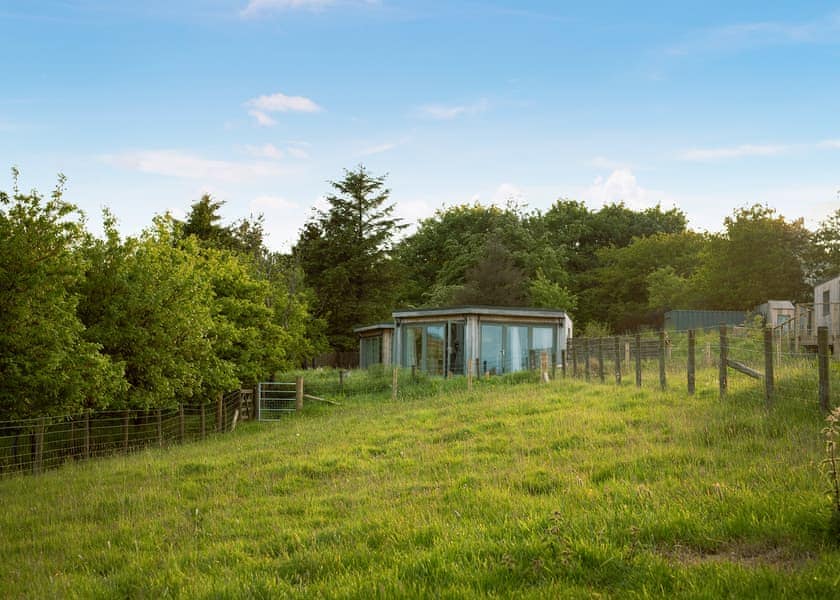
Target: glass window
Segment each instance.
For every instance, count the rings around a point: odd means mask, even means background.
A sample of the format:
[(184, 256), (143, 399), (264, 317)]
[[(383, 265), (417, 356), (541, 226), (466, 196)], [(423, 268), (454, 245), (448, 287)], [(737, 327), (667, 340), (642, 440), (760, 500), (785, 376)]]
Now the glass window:
[(553, 350), (553, 345), (554, 329), (550, 327), (533, 327), (532, 332), (532, 341), (531, 348), (539, 353), (545, 351), (551, 353)]
[(440, 375), (444, 374), (444, 359), (446, 350), (445, 343), (445, 325), (430, 325), (426, 327), (426, 344), (425, 365), (425, 371), (431, 375)]
[(491, 325), (481, 324), (481, 352), (480, 357), (481, 363), (480, 368), (482, 373), (487, 372), (494, 374), (501, 373), (502, 339), (502, 325)]
[(360, 368), (367, 368), (372, 365), (381, 363), (381, 344), (382, 336), (373, 336), (371, 337), (366, 337), (361, 339), (361, 347)]
[(528, 359), (529, 355), (528, 340), (528, 326), (506, 326), (507, 331), (506, 340), (504, 372), (520, 371), (528, 368)]
[(404, 366), (408, 367), (415, 366), (422, 368), (420, 361), (422, 357), (422, 349), (423, 327), (406, 327), (404, 341), (405, 341), (404, 350)]
[(822, 315), (827, 317), (830, 313), (830, 290), (825, 290), (822, 295)]

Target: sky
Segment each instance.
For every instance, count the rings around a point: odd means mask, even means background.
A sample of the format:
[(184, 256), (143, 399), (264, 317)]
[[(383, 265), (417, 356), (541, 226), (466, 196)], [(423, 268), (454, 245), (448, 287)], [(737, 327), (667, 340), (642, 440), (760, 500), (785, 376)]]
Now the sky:
[(593, 208), (621, 200), (634, 210), (657, 205), (682, 209), (695, 230), (717, 231), (736, 208), (762, 202), (813, 227), (840, 206), (840, 8), (834, 2), (634, 2), (335, 0), (0, 0), (0, 28), (4, 33), (0, 99), (0, 189), (11, 190), (11, 166), (21, 169), (20, 188), (50, 192), (60, 172), (69, 178), (65, 198), (85, 211), (91, 231), (100, 232), (103, 206), (115, 213), (124, 234), (136, 234), (166, 210), (181, 218), (204, 192), (225, 203), (221, 213), (227, 221), (263, 213), (270, 248), (288, 251), (300, 229), (345, 170), (363, 165), (374, 175), (386, 175), (396, 215), (413, 224), (442, 207), (468, 203), (515, 203), (543, 212), (561, 197), (584, 201)]

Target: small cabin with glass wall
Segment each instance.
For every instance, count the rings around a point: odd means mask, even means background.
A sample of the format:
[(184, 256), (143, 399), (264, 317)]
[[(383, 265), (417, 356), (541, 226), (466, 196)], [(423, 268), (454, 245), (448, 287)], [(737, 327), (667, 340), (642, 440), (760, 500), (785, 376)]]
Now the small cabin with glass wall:
[(502, 374), (538, 367), (544, 354), (549, 361), (560, 361), (560, 350), (565, 350), (567, 341), (572, 335), (572, 321), (565, 312), (551, 309), (468, 306), (462, 307), (394, 311), (394, 363), (405, 368), (414, 367), (430, 375), (465, 375), (470, 371), (474, 374)]
[(377, 364), (388, 365), (392, 363), (394, 325), (390, 323), (383, 323), (355, 328), (354, 332), (359, 335), (359, 364), (360, 368), (367, 368)]

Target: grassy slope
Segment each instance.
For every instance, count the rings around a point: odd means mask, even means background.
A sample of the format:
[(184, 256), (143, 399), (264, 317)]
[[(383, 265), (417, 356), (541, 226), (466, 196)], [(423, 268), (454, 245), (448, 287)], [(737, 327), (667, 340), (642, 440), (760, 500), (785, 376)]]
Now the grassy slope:
[(486, 595), (533, 597), (607, 595), (731, 597), (830, 597), (840, 594), (840, 551), (827, 532), (829, 510), (816, 464), (821, 459), (820, 418), (813, 408), (781, 406), (768, 416), (759, 399), (734, 396), (721, 403), (710, 389), (688, 400), (683, 394), (561, 382), (547, 386), (525, 385), (392, 403), (383, 397), (347, 401), (343, 407), (315, 406), (278, 424), (249, 424), (233, 434), (199, 444), (76, 465), (39, 476), (0, 480), (0, 596), (217, 597), (265, 596), (393, 597)]

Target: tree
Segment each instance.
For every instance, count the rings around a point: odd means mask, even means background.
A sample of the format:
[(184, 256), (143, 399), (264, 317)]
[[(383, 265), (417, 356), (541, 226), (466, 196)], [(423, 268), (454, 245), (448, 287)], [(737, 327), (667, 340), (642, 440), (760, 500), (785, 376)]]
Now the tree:
[(524, 272), (517, 266), (511, 253), (498, 240), (489, 240), (482, 257), (466, 273), (464, 286), (455, 295), (453, 299), (455, 304), (471, 305), (476, 304), (499, 306), (522, 306), (527, 304), (527, 278)]
[(85, 407), (105, 406), (121, 387), (121, 366), (112, 363), (99, 352), (99, 346), (83, 339), (84, 327), (76, 313), (78, 298), (73, 289), (84, 277), (86, 263), (76, 250), (87, 234), (75, 207), (63, 200), (64, 178), (60, 176), (58, 185), (47, 201), (35, 191), (24, 195), (17, 187), (18, 170), (13, 170), (15, 184), (12, 196), (0, 191), (0, 374), (0, 419), (4, 420), (73, 412)]
[(807, 301), (812, 293), (807, 281), (806, 263), (811, 249), (811, 235), (801, 220), (789, 221), (770, 207), (757, 204), (735, 210), (732, 216), (725, 218), (725, 235), (711, 239), (701, 256), (701, 266), (691, 279), (693, 294), (704, 308), (716, 309), (749, 310), (769, 300)]
[(403, 226), (397, 218), (392, 217), (394, 206), (388, 203), (390, 192), (385, 186), (385, 176), (372, 176), (362, 165), (355, 171), (346, 170), (343, 180), (329, 183), (335, 192), (326, 198), (330, 206), (328, 211), (317, 210), (304, 227), (294, 252), (299, 258), (308, 283), (316, 293), (315, 314), (327, 320), (327, 337), (331, 346), (337, 349), (348, 350), (356, 347), (356, 339), (352, 332), (353, 326), (387, 318), (390, 314), (396, 296), (399, 273), (391, 257), (392, 241)]
[(128, 391), (121, 404), (133, 408), (170, 407), (182, 399), (217, 391), (228, 390), (237, 384), (234, 367), (214, 354), (214, 335), (218, 335), (214, 320), (214, 298), (211, 283), (202, 267), (199, 247), (193, 238), (178, 243), (176, 222), (167, 217), (156, 217), (153, 227), (143, 232), (139, 238), (119, 239), (114, 218), (106, 213), (104, 240), (89, 240), (83, 251), (89, 265), (87, 276), (79, 286), (81, 298), (79, 313), (86, 326), (85, 338), (102, 346), (103, 350), (115, 363), (123, 365)]
[(810, 278), (813, 282), (835, 276), (840, 274), (840, 209), (837, 210), (820, 223), (813, 236), (813, 251), (810, 260)]

